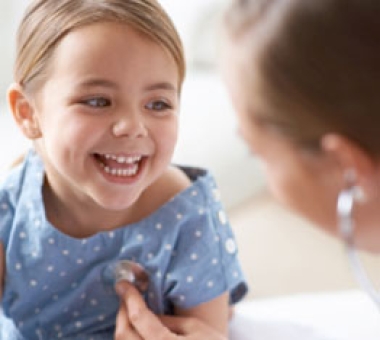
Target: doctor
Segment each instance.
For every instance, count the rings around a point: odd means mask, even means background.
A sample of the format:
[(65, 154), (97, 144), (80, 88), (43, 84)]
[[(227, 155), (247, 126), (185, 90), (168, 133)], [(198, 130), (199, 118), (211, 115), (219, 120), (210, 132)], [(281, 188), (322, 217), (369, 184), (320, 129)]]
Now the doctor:
[[(380, 303), (377, 294), (368, 283), (355, 256), (355, 247), (374, 252), (380, 251), (380, 64), (380, 1), (374, 0), (235, 0), (226, 13), (227, 42), (224, 67), (227, 83), (239, 120), (239, 132), (254, 155), (262, 161), (270, 189), (279, 201), (312, 221), (328, 232), (342, 238), (346, 245), (352, 262), (361, 281), (367, 282), (365, 287), (376, 302)], [(137, 339), (154, 340), (160, 339), (219, 340), (224, 339), (210, 330), (206, 326), (192, 319), (157, 317), (148, 310), (134, 288), (123, 284), (117, 287), (122, 298), (118, 322), (116, 340), (126, 339), (125, 335), (132, 331)]]

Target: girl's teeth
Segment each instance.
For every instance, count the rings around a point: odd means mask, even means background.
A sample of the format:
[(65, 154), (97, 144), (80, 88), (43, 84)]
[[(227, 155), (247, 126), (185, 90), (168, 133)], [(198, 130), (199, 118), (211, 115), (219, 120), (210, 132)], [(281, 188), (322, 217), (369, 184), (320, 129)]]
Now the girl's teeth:
[(120, 164), (132, 164), (137, 162), (141, 160), (141, 156), (118, 156), (110, 154), (105, 154), (104, 157), (108, 160), (113, 160)]
[(132, 176), (136, 174), (138, 170), (138, 166), (136, 163), (136, 165), (130, 168), (126, 169), (114, 169), (107, 166), (104, 166), (104, 170), (105, 172), (114, 176), (123, 177), (127, 177)]
[(124, 165), (123, 167), (115, 166), (117, 165), (112, 166), (112, 163), (107, 165), (107, 162), (99, 162), (103, 168), (106, 173), (118, 177), (130, 177), (136, 175), (139, 169), (140, 163), (142, 156), (118, 156), (111, 154), (103, 154), (103, 157), (107, 160), (113, 161), (120, 165)]

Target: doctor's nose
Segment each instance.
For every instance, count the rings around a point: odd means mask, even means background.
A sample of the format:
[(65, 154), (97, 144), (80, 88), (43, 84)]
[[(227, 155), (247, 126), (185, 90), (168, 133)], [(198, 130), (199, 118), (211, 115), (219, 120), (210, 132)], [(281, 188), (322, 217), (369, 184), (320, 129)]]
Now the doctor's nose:
[(132, 115), (134, 116), (122, 117), (115, 122), (112, 127), (112, 132), (114, 136), (119, 137), (138, 138), (147, 137), (148, 133), (144, 123), (142, 119), (136, 115)]

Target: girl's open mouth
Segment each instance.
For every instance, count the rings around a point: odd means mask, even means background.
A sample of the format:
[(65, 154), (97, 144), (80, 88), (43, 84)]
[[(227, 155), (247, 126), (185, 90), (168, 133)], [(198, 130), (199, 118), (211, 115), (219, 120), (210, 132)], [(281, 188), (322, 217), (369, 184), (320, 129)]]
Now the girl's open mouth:
[(146, 158), (141, 155), (127, 155), (105, 154), (94, 154), (94, 158), (104, 171), (107, 174), (116, 177), (133, 177), (137, 175), (142, 165), (143, 159)]

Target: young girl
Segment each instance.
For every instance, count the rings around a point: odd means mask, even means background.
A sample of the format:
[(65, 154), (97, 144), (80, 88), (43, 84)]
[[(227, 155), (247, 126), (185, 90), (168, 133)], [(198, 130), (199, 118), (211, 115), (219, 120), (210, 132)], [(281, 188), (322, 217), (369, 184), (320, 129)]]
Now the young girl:
[(221, 333), (226, 333), (229, 302), (234, 303), (243, 298), (246, 288), (237, 259), (237, 250), (231, 230), (221, 205), (213, 177), (204, 170), (171, 166), (170, 162), (177, 139), (179, 97), (185, 69), (181, 43), (171, 21), (155, 0), (36, 0), (31, 3), (19, 27), (15, 80), (9, 91), (9, 101), (15, 120), (26, 137), (33, 140), (34, 147), (26, 156), (22, 164), (13, 170), (0, 186), (0, 236), (5, 249), (6, 271), (2, 302), (5, 316), (1, 320), (1, 339), (113, 339), (119, 300), (114, 289), (113, 269), (122, 259), (140, 263), (150, 277), (144, 297), (152, 311), (160, 313), (195, 316)]

